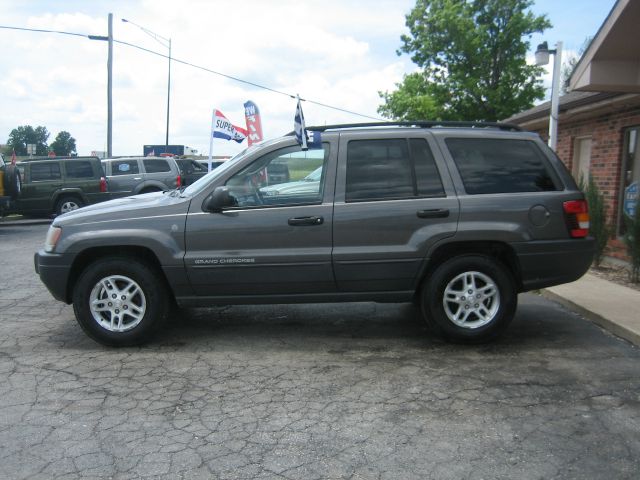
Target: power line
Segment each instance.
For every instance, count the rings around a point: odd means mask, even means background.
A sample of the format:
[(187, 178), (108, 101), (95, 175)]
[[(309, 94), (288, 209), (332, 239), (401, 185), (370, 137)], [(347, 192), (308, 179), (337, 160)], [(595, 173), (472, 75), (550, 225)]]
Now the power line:
[[(183, 60), (171, 57), (172, 61), (235, 81), (241, 83), (282, 95), (292, 98), (297, 98), (295, 95), (278, 90), (256, 83), (236, 77), (220, 72)], [(92, 39), (102, 39), (103, 37), (63, 31), (17, 27), (0, 25), (0, 29), (24, 31), (43, 33), (53, 33), (73, 36), (77, 36)], [(301, 97), (300, 100), (326, 108), (378, 121), (387, 121), (384, 119), (370, 116), (331, 105), (317, 101)], [(168, 55), (127, 42), (114, 39), (113, 42), (130, 47), (164, 58), (169, 58)]]

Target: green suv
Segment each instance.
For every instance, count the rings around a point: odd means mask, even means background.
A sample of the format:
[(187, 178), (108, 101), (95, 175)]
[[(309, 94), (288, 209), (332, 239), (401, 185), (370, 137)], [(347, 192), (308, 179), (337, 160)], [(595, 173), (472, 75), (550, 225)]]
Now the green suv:
[(60, 215), (87, 205), (109, 200), (109, 196), (106, 179), (99, 158), (95, 157), (58, 157), (54, 158), (25, 160), (17, 164), (23, 181), (21, 194), (18, 200), (14, 203), (13, 210), (17, 213), (32, 215)]

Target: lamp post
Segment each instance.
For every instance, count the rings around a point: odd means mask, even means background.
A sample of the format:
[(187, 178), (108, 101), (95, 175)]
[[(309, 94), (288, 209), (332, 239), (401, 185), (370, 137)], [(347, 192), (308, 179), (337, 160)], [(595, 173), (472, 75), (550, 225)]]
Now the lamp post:
[(170, 96), (171, 74), (171, 38), (166, 38), (158, 34), (129, 20), (122, 18), (122, 22), (132, 24), (154, 39), (166, 48), (168, 48), (168, 70), (167, 93), (166, 123), (166, 131), (165, 146), (168, 147), (169, 141), (169, 128), (170, 106)]
[(560, 78), (562, 49), (563, 43), (558, 41), (555, 49), (549, 49), (546, 41), (539, 44), (535, 53), (536, 65), (540, 66), (549, 64), (549, 55), (554, 54), (554, 62), (552, 78), (551, 107), (549, 125), (549, 139), (548, 144), (551, 149), (555, 151), (557, 146), (558, 117), (559, 111), (559, 98)]

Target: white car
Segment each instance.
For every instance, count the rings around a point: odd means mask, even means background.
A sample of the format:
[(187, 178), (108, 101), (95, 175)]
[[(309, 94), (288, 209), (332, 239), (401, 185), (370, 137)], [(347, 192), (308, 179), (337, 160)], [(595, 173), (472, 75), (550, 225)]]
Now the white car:
[(322, 165), (310, 173), (300, 181), (295, 181), (271, 185), (260, 188), (260, 194), (267, 196), (285, 195), (316, 194), (319, 192), (319, 187), (322, 174)]

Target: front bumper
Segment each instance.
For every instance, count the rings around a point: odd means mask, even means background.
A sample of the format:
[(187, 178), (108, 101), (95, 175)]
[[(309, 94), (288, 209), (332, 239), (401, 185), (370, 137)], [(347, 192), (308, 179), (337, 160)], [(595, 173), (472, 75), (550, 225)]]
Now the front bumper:
[(34, 254), (34, 265), (36, 273), (39, 274), (41, 280), (55, 299), (67, 303), (71, 303), (68, 292), (68, 285), (71, 269), (71, 261), (64, 255), (52, 253), (47, 253), (43, 249)]
[(522, 284), (522, 291), (527, 291), (575, 281), (584, 275), (591, 265), (595, 248), (595, 241), (591, 236), (583, 239), (576, 239), (545, 241), (521, 242), (511, 244), (519, 260)]

